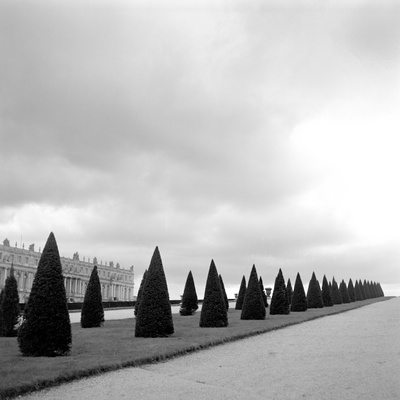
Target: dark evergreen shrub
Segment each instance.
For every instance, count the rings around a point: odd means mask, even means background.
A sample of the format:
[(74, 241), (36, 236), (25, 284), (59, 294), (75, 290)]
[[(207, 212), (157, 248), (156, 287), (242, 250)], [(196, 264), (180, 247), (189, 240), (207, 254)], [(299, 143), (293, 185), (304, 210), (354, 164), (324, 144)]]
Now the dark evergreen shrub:
[(384, 297), (385, 295), (383, 290), (379, 282), (377, 284), (378, 289), (379, 297)]
[(333, 306), (332, 298), (331, 295), (331, 291), (326, 277), (325, 274), (323, 278), (322, 289), (322, 298), (324, 306), (327, 307)]
[(140, 300), (142, 296), (143, 289), (147, 274), (147, 270), (146, 268), (142, 277), (141, 284), (140, 284), (137, 296), (135, 305), (134, 312), (135, 318), (137, 315), (138, 309), (140, 301)]
[(307, 307), (310, 308), (323, 308), (324, 306), (320, 285), (317, 279), (316, 278), (314, 271), (313, 273), (311, 279), (309, 283), (307, 294)]
[(189, 271), (183, 293), (180, 311), (180, 315), (186, 316), (193, 315), (198, 308), (198, 299), (196, 290), (192, 273), (193, 272)]
[(224, 300), (227, 310), (229, 309), (229, 301), (226, 292), (223, 280), (221, 275), (219, 275), (219, 278), (222, 291), (224, 299)]
[(261, 275), (259, 279), (260, 288), (264, 304), (265, 307), (268, 308), (268, 304), (267, 297), (264, 286), (263, 281)]
[(347, 287), (345, 282), (342, 280), (339, 288), (342, 299), (342, 302), (345, 304), (350, 303), (350, 299)]
[(338, 285), (334, 277), (333, 276), (332, 283), (332, 290), (331, 294), (332, 300), (333, 305), (338, 304), (342, 304), (343, 301), (342, 300)]
[(3, 321), (3, 325), (1, 330), (3, 336), (8, 337), (13, 337), (17, 336), (20, 309), (19, 306), (19, 302), (18, 285), (14, 275), (14, 269), (12, 265), (10, 271), (10, 276), (6, 278), (4, 289), (3, 299), (0, 306)]
[(297, 273), (295, 284), (293, 291), (291, 309), (291, 311), (296, 312), (303, 312), (307, 310), (307, 301), (305, 292), (303, 284), (299, 273)]
[(255, 266), (253, 264), (248, 282), (248, 287), (247, 287), (243, 305), (241, 315), (241, 320), (260, 320), (265, 319), (266, 311), (264, 302), (261, 291), (260, 284)]
[(376, 290), (376, 286), (375, 282), (371, 282), (369, 283), (370, 291), (372, 298), (374, 298), (378, 297)]
[(347, 287), (348, 291), (349, 297), (350, 302), (355, 302), (356, 300), (355, 289), (351, 277), (350, 279)]
[(290, 278), (289, 277), (287, 284), (287, 295), (289, 307), (290, 310), (292, 299), (293, 291)]
[(270, 315), (281, 314), (286, 315), (290, 313), (288, 300), (287, 297), (287, 291), (285, 281), (281, 269), (280, 268), (275, 281), (272, 297), (270, 305)]
[(88, 328), (99, 327), (103, 325), (104, 319), (104, 312), (102, 303), (101, 286), (98, 274), (97, 265), (94, 265), (86, 290), (82, 307), (81, 316), (81, 324), (82, 328)]
[(212, 259), (210, 266), (206, 284), (203, 303), (200, 318), (200, 327), (224, 327), (228, 326), (228, 319), (227, 310), (218, 274), (214, 261)]
[(23, 321), (18, 333), (18, 342), (20, 350), (24, 356), (56, 356), (65, 355), (69, 353), (72, 341), (70, 320), (68, 311), (66, 294), (62, 272), (62, 268), (58, 248), (54, 234), (51, 232), (45, 245), (39, 262), (29, 298), (24, 313)]
[(236, 310), (242, 310), (244, 300), (246, 289), (246, 280), (244, 275), (243, 275), (239, 291), (235, 307)]
[(358, 301), (362, 301), (363, 299), (363, 297), (360, 286), (358, 281), (356, 279), (355, 284), (355, 300)]
[(365, 279), (362, 285), (363, 289), (364, 289), (365, 299), (370, 299), (371, 297), (371, 293), (370, 293), (368, 284), (366, 280)]
[(165, 337), (174, 334), (174, 327), (167, 283), (160, 253), (158, 247), (156, 247), (153, 254), (147, 273), (136, 317), (135, 337)]
[(4, 334), (3, 321), (4, 323), (3, 317), (2, 304), (4, 297), (4, 290), (3, 288), (0, 292), (0, 336), (1, 338)]
[(362, 299), (365, 300), (367, 299), (367, 296), (365, 292), (363, 284), (360, 278), (359, 283), (359, 285), (362, 296)]

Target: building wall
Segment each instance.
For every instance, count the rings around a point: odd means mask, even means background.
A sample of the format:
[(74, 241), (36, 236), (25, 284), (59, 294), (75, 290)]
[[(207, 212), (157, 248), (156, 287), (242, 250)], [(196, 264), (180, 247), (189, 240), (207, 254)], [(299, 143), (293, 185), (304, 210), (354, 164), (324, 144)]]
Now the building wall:
[[(80, 260), (79, 254), (75, 253), (72, 258), (60, 257), (66, 290), (67, 297), (69, 302), (83, 302), (85, 291), (94, 265), (96, 264), (98, 268), (98, 272), (101, 285), (103, 301), (130, 301), (135, 300), (134, 291), (134, 275), (133, 266), (129, 269), (122, 269), (118, 263), (114, 266), (113, 262), (103, 264), (103, 262), (98, 263), (96, 258), (85, 260)], [(15, 274), (18, 284), (18, 289), (21, 303), (27, 302), (32, 286), (34, 278), (41, 255), (40, 249), (35, 252), (34, 245), (30, 245), (28, 250), (15, 246), (10, 246), (9, 242), (6, 238), (0, 246), (0, 290), (4, 287), (5, 281), (10, 272), (11, 264), (13, 263)]]

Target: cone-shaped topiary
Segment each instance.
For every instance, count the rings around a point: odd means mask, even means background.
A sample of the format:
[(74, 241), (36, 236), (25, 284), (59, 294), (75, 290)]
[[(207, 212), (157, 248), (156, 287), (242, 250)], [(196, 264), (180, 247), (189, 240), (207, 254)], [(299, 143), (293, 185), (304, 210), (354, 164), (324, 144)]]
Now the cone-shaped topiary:
[(359, 282), (359, 286), (361, 293), (362, 297), (362, 300), (366, 300), (367, 298), (364, 288), (363, 284), (360, 278)]
[(332, 301), (333, 305), (338, 304), (342, 304), (343, 301), (342, 300), (338, 285), (334, 277), (333, 276), (332, 283), (332, 289), (331, 293)]
[(289, 277), (287, 284), (287, 296), (289, 305), (289, 309), (291, 306), (293, 291), (290, 278)]
[(378, 289), (379, 297), (384, 297), (385, 295), (380, 283), (379, 282), (377, 283)]
[(4, 290), (3, 288), (0, 292), (0, 337), (2, 337), (4, 333), (3, 320), (2, 304), (4, 297)]
[(349, 296), (350, 303), (351, 302), (355, 302), (356, 300), (355, 289), (351, 278), (350, 277), (349, 282), (347, 288)]
[(371, 282), (369, 283), (370, 289), (370, 290), (372, 298), (374, 298), (378, 297), (377, 295), (375, 282)]
[(69, 353), (72, 341), (70, 320), (68, 311), (66, 294), (62, 272), (62, 268), (58, 248), (54, 234), (51, 232), (45, 245), (39, 262), (29, 298), (25, 309), (23, 321), (18, 333), (18, 341), (19, 347), (23, 355), (28, 356), (54, 356), (65, 355)]
[(303, 312), (307, 310), (307, 301), (302, 281), (299, 273), (297, 273), (295, 284), (293, 291), (291, 309), (291, 311), (296, 312)]
[(365, 299), (370, 299), (372, 297), (370, 292), (368, 283), (365, 279), (363, 285), (363, 286), (365, 297)]
[(201, 313), (199, 327), (224, 327), (228, 326), (228, 319), (227, 310), (217, 270), (214, 262), (212, 259), (210, 266), (206, 284), (203, 303)]
[(282, 314), (286, 315), (290, 313), (288, 300), (287, 297), (287, 291), (285, 281), (281, 270), (280, 268), (277, 277), (276, 277), (274, 286), (273, 293), (269, 309), (270, 309), (270, 315)]
[(322, 289), (322, 299), (325, 307), (328, 307), (333, 306), (332, 298), (331, 295), (331, 291), (326, 277), (325, 274), (323, 278)]
[(196, 290), (192, 273), (193, 272), (189, 271), (183, 293), (180, 311), (180, 315), (186, 316), (193, 315), (198, 308), (198, 299)]
[(359, 284), (359, 283), (356, 279), (355, 284), (355, 288), (354, 286), (355, 292), (355, 300), (358, 301), (362, 301), (363, 299), (361, 290)]
[(169, 297), (168, 287), (160, 254), (158, 247), (156, 247), (153, 254), (147, 273), (136, 317), (135, 337), (164, 337), (174, 334), (174, 329), (171, 307)]
[(263, 281), (261, 275), (259, 279), (260, 288), (264, 304), (266, 308), (268, 308), (268, 304), (267, 297), (264, 286)]
[(244, 300), (246, 289), (246, 280), (244, 275), (243, 275), (236, 303), (235, 308), (237, 310), (242, 310)]
[(136, 300), (134, 311), (134, 315), (137, 316), (138, 309), (140, 301), (140, 300), (142, 296), (143, 289), (147, 274), (147, 270), (146, 268), (142, 277), (141, 284), (140, 284)]
[(0, 305), (3, 322), (2, 323), (3, 325), (1, 330), (3, 336), (8, 337), (13, 337), (17, 336), (17, 328), (19, 317), (20, 310), (19, 306), (19, 302), (18, 285), (14, 275), (14, 269), (12, 264), (10, 271), (10, 276), (6, 278), (4, 289), (3, 299)]
[(241, 315), (241, 320), (260, 320), (265, 319), (266, 313), (265, 306), (260, 287), (260, 285), (255, 265), (253, 265), (248, 282), (248, 287), (247, 287), (243, 305)]
[(227, 310), (229, 309), (229, 301), (226, 292), (223, 280), (221, 275), (219, 275), (219, 278), (222, 291), (224, 299), (224, 300)]
[(81, 314), (81, 324), (82, 328), (88, 328), (99, 327), (103, 325), (104, 319), (104, 312), (103, 308), (101, 290), (101, 286), (98, 274), (97, 265), (94, 265), (87, 287), (84, 298)]
[(307, 294), (307, 304), (308, 308), (323, 308), (324, 306), (321, 290), (318, 280), (317, 280), (314, 271), (311, 278), (311, 279), (309, 283)]
[(342, 302), (345, 304), (350, 303), (350, 300), (348, 290), (345, 282), (342, 280), (339, 287), (340, 293), (342, 298)]

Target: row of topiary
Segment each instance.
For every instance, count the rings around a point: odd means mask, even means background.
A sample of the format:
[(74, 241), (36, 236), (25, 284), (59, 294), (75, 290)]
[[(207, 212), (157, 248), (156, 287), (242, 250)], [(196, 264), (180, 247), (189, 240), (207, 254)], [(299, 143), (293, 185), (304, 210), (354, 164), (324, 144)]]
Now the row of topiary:
[[(18, 343), (21, 353), (26, 356), (55, 356), (69, 354), (72, 342), (71, 328), (58, 248), (53, 232), (51, 233), (43, 250), (23, 317), (19, 327), (18, 291), (12, 268), (3, 293), (0, 297), (0, 334), (10, 336), (18, 336)], [(343, 280), (338, 289), (335, 279), (329, 284), (324, 276), (322, 291), (313, 272), (306, 297), (299, 273), (293, 291), (289, 279), (287, 287), (280, 269), (275, 281), (270, 307), (270, 314), (287, 314), (291, 311), (304, 311), (308, 308), (328, 306), (333, 304), (373, 297), (383, 296), (383, 292), (379, 284), (358, 281), (354, 288), (351, 279), (347, 288)], [(144, 273), (138, 294), (134, 312), (136, 317), (135, 337), (159, 337), (168, 336), (174, 333), (174, 328), (167, 284), (159, 250), (156, 246), (148, 269)], [(212, 260), (209, 269), (199, 323), (200, 327), (226, 327), (228, 323), (228, 314), (229, 304), (222, 278)], [(241, 310), (241, 320), (264, 319), (268, 305), (262, 281), (253, 264), (247, 287), (244, 276), (241, 283), (236, 308)], [(94, 266), (85, 295), (81, 316), (81, 324), (82, 328), (100, 327), (104, 321), (100, 284), (96, 266)], [(182, 299), (180, 315), (192, 315), (199, 307), (192, 273), (189, 271)]]

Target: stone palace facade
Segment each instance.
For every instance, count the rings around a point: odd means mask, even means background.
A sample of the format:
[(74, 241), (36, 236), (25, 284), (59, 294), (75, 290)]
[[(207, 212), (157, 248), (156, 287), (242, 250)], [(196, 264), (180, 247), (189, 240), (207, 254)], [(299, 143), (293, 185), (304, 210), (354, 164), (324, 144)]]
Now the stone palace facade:
[[(83, 302), (85, 292), (94, 265), (97, 264), (101, 288), (103, 301), (131, 301), (137, 299), (134, 295), (134, 270), (132, 265), (128, 270), (122, 269), (118, 263), (114, 266), (113, 262), (103, 264), (103, 262), (98, 263), (95, 256), (91, 263), (90, 260), (80, 260), (79, 254), (75, 253), (72, 258), (60, 257), (61, 261), (67, 298), (69, 302)], [(21, 303), (26, 303), (29, 296), (34, 278), (41, 255), (41, 251), (35, 251), (34, 244), (30, 245), (28, 250), (24, 249), (24, 244), (22, 248), (18, 248), (16, 243), (14, 247), (10, 246), (9, 240), (6, 238), (0, 246), (0, 290), (4, 288), (5, 281), (10, 272), (11, 264), (13, 264)]]

